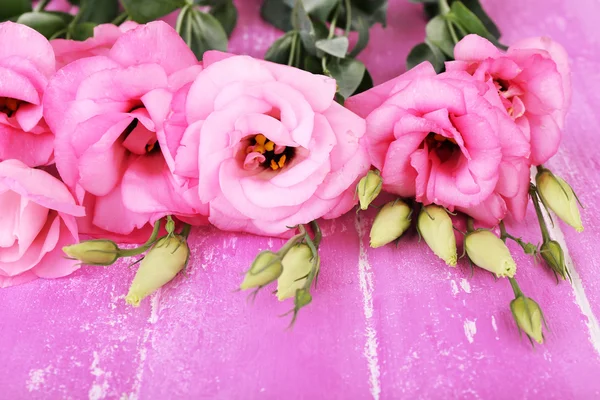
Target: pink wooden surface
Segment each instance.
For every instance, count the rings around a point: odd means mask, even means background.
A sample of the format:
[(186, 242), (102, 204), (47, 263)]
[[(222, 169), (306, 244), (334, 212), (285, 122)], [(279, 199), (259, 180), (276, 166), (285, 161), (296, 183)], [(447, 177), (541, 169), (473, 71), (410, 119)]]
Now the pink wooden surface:
[[(528, 342), (520, 339), (507, 307), (512, 295), (508, 283), (476, 270), (472, 278), (464, 262), (456, 270), (445, 267), (414, 237), (404, 238), (398, 248), (368, 249), (368, 226), (374, 215), (352, 213), (336, 221), (323, 223), (322, 272), (312, 305), (303, 310), (293, 331), (285, 330), (287, 319), (276, 318), (291, 305), (276, 302), (265, 290), (252, 305), (246, 303), (244, 294), (232, 293), (257, 250), (280, 246), (281, 241), (203, 229), (194, 231), (191, 246), (194, 259), (186, 277), (182, 276), (135, 310), (125, 306), (124, 295), (135, 271), (122, 264), (107, 269), (85, 268), (66, 279), (37, 282), (0, 291), (0, 399), (42, 398), (218, 398), (222, 399), (337, 398), (526, 398), (587, 399), (600, 397), (600, 257), (597, 246), (600, 242), (599, 196), (600, 57), (599, 3), (595, 0), (505, 0), (489, 0), (482, 2), (502, 29), (506, 44), (525, 36), (548, 34), (565, 45), (572, 58), (574, 96), (563, 147), (548, 165), (571, 182), (587, 207), (583, 216), (586, 231), (580, 235), (560, 224), (552, 231), (564, 244), (574, 271), (573, 286), (563, 281), (558, 287), (548, 272), (513, 248), (519, 267), (518, 277), (524, 291), (541, 303), (551, 328), (545, 344), (532, 350)], [(403, 71), (406, 54), (425, 35), (419, 7), (404, 0), (391, 0), (388, 29), (374, 28), (370, 47), (363, 56), (378, 83)], [(241, 16), (230, 50), (260, 56), (279, 34), (259, 20), (256, 0), (239, 0)], [(530, 209), (526, 226), (512, 232), (534, 242), (539, 238), (534, 215)]]

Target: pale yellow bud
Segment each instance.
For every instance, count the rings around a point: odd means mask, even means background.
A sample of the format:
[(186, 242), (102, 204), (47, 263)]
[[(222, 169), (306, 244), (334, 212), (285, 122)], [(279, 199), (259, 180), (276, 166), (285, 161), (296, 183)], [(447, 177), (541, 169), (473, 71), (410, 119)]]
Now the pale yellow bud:
[(253, 288), (258, 288), (266, 285), (276, 280), (281, 275), (283, 268), (280, 256), (271, 251), (263, 251), (257, 255), (250, 269), (246, 274), (240, 288), (242, 290)]
[(380, 176), (379, 171), (369, 170), (366, 176), (361, 179), (358, 184), (357, 189), (360, 205), (361, 210), (366, 210), (370, 204), (379, 194), (382, 188), (382, 179)]
[(473, 263), (478, 266), (493, 273), (498, 277), (513, 277), (516, 272), (516, 264), (512, 257), (508, 248), (503, 241), (490, 231), (484, 230), (478, 230), (468, 234), (465, 239), (465, 248), (468, 256)]
[(419, 215), (417, 223), (420, 234), (433, 252), (450, 266), (456, 266), (457, 262), (457, 252), (456, 243), (452, 221), (450, 217), (443, 207), (435, 205), (431, 205), (423, 208)]
[[(279, 277), (277, 283), (277, 296), (280, 301), (290, 298), (294, 298), (296, 294), (297, 289), (301, 289), (305, 284), (313, 266), (313, 258), (311, 249), (307, 244), (301, 243), (291, 248), (285, 255), (282, 260), (283, 268), (283, 272)], [(319, 260), (317, 255), (316, 267), (318, 270), (319, 264)]]
[(538, 192), (544, 203), (550, 209), (561, 219), (566, 223), (576, 229), (577, 232), (583, 232), (583, 227), (576, 197), (571, 187), (561, 178), (554, 175), (549, 170), (542, 170), (536, 177), (536, 181)]
[(184, 238), (174, 234), (173, 236), (161, 238), (148, 252), (142, 261), (137, 271), (126, 298), (126, 303), (135, 307), (139, 306), (140, 302), (152, 293), (172, 280), (186, 265), (189, 255), (189, 248)]
[(119, 257), (119, 249), (116, 243), (109, 240), (88, 240), (81, 243), (63, 247), (63, 252), (69, 257), (80, 261), (84, 264), (90, 265), (105, 266), (112, 265)]
[(538, 304), (530, 298), (521, 295), (510, 302), (510, 306), (513, 316), (519, 328), (524, 331), (527, 335), (541, 345), (544, 339), (542, 331), (542, 312)]
[(370, 233), (370, 244), (372, 248), (377, 248), (385, 245), (399, 238), (410, 226), (411, 221), (410, 217), (412, 210), (407, 204), (400, 200), (396, 200), (383, 206), (375, 218)]

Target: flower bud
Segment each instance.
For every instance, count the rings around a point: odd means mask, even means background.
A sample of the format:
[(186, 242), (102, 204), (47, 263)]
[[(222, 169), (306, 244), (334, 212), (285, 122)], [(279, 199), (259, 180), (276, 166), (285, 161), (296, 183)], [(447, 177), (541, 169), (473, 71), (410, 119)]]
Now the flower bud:
[(83, 264), (99, 266), (108, 266), (113, 264), (119, 257), (119, 249), (116, 243), (109, 240), (91, 240), (68, 246), (64, 246), (62, 250), (69, 257), (81, 261)]
[(155, 291), (169, 282), (186, 266), (189, 255), (189, 248), (184, 238), (176, 235), (161, 238), (148, 252), (142, 261), (137, 271), (126, 298), (127, 304), (137, 307), (143, 299)]
[(465, 247), (467, 255), (474, 264), (493, 273), (498, 277), (513, 277), (516, 272), (516, 264), (512, 257), (508, 248), (504, 242), (494, 234), (487, 230), (477, 230), (467, 235), (465, 239)]
[(357, 189), (360, 205), (360, 210), (366, 210), (370, 204), (379, 194), (381, 190), (382, 186), (382, 179), (378, 170), (369, 170), (366, 176), (361, 179), (358, 184)]
[(410, 217), (412, 210), (407, 204), (400, 200), (396, 200), (388, 203), (381, 208), (374, 220), (370, 233), (370, 244), (372, 248), (377, 248), (385, 245), (397, 239), (409, 228), (411, 220)]
[(435, 205), (431, 205), (423, 208), (419, 215), (417, 224), (419, 232), (431, 250), (449, 266), (456, 266), (457, 260), (457, 254), (456, 241), (452, 221), (450, 217), (443, 207)]
[(513, 316), (519, 328), (526, 333), (529, 337), (537, 342), (537, 343), (542, 344), (544, 339), (542, 331), (542, 312), (538, 304), (532, 299), (521, 295), (511, 301), (510, 306)]
[[(313, 256), (310, 248), (306, 243), (301, 243), (291, 248), (283, 258), (282, 262), (283, 268), (283, 273), (279, 276), (277, 284), (277, 296), (280, 301), (295, 297), (296, 291), (304, 286), (313, 266)], [(317, 266), (317, 270), (319, 266), (319, 259), (317, 255)]]
[(551, 240), (544, 243), (541, 248), (540, 252), (543, 258), (551, 269), (558, 274), (564, 279), (566, 279), (567, 271), (564, 259), (564, 254), (562, 249), (559, 243), (554, 240)]
[(263, 251), (257, 255), (256, 259), (254, 260), (250, 269), (248, 270), (240, 287), (241, 291), (252, 288), (258, 288), (266, 285), (274, 281), (282, 274), (283, 268), (280, 256), (271, 251)]
[(543, 170), (536, 175), (536, 183), (540, 197), (546, 206), (552, 210), (556, 215), (566, 223), (576, 229), (577, 232), (583, 232), (583, 227), (576, 197), (571, 187), (561, 178), (554, 175), (549, 170)]

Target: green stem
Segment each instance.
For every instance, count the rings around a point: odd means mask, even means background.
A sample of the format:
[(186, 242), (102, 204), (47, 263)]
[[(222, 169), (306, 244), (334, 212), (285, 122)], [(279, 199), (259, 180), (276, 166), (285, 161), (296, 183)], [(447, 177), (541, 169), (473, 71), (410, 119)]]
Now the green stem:
[(185, 6), (180, 11), (177, 19), (175, 29), (177, 33), (181, 36), (182, 27), (184, 18), (189, 9), (189, 7)]
[(180, 235), (184, 237), (187, 240), (191, 231), (191, 225), (186, 223), (184, 223), (183, 227), (180, 233)]
[(351, 23), (352, 15), (351, 8), (351, 4), (350, 0), (345, 0), (346, 18), (345, 36), (349, 36), (351, 29)]
[(43, 11), (50, 2), (50, 0), (41, 0), (36, 6), (34, 11), (37, 12)]
[(453, 25), (451, 21), (446, 20), (446, 23), (451, 36), (453, 41), (455, 45), (459, 42), (459, 40)]
[(66, 34), (68, 30), (67, 28), (66, 28), (59, 31), (58, 31), (52, 35), (49, 39), (50, 40), (56, 39), (63, 35), (64, 34)]
[(467, 223), (467, 232), (469, 233), (474, 231), (475, 230), (474, 226), (474, 222), (473, 218), (469, 217), (468, 216)]
[(161, 219), (155, 222), (152, 233), (150, 237), (144, 245), (135, 248), (129, 249), (119, 249), (119, 257), (129, 257), (139, 255), (143, 253), (149, 249), (156, 241), (158, 235), (159, 229), (160, 231)]
[[(127, 12), (128, 11), (125, 11), (117, 16), (111, 23), (111, 24), (116, 25), (120, 25), (124, 22), (126, 21), (129, 16)], [(178, 21), (179, 23), (179, 20)]]
[(439, 6), (439, 10), (441, 15), (444, 15), (450, 12), (450, 8), (448, 4), (447, 0), (439, 0), (438, 4)]
[(315, 220), (310, 223), (310, 224), (314, 234), (313, 242), (314, 242), (316, 248), (318, 249), (320, 243), (322, 239), (322, 232), (316, 220)]
[(295, 56), (297, 43), (298, 39), (298, 34), (296, 31), (293, 36), (290, 52), (288, 59), (288, 63), (286, 63), (290, 66), (295, 66), (294, 63)]
[(511, 277), (508, 278), (514, 293), (515, 297), (516, 298), (520, 296), (524, 296), (524, 295), (519, 286), (515, 278), (510, 278)]
[(335, 30), (337, 26), (337, 20), (339, 16), (341, 5), (338, 5), (335, 12), (331, 22), (327, 39), (332, 39), (335, 33)]
[(530, 195), (532, 199), (538, 220), (539, 225), (541, 230), (543, 241), (544, 243), (550, 240), (550, 235), (545, 221), (543, 215), (540, 204), (540, 200), (537, 193), (537, 187), (532, 184), (530, 188)]

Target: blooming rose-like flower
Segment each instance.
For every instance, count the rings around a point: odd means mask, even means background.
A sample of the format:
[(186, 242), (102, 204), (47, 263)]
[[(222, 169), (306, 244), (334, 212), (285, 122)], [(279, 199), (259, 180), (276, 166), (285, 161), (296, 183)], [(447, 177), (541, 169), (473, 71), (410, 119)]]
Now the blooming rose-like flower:
[(78, 233), (75, 218), (84, 214), (84, 208), (76, 205), (72, 195), (62, 182), (44, 171), (30, 168), (18, 160), (7, 160), (0, 163), (0, 288), (20, 284), (40, 277), (47, 278), (55, 278), (65, 276), (78, 269), (77, 262), (64, 258), (61, 247), (78, 241)]
[(77, 193), (78, 199), (86, 208), (88, 216), (80, 222), (80, 231), (97, 236), (112, 233), (134, 240), (132, 232), (167, 214), (194, 215), (199, 212), (188, 205), (180, 194), (184, 190), (171, 173), (163, 156), (164, 144), (157, 137), (156, 132), (163, 123), (164, 115), (155, 115), (154, 109), (162, 110), (164, 104), (170, 104), (174, 92), (194, 78), (201, 69), (194, 55), (175, 31), (164, 22), (153, 22), (128, 31), (118, 38), (107, 55), (83, 58), (73, 62), (58, 71), (50, 83), (44, 100), (47, 120), (56, 135), (56, 164), (63, 181)]
[(468, 35), (455, 46), (454, 53), (456, 61), (448, 62), (445, 67), (449, 71), (463, 70), (471, 74), (479, 80), (486, 82), (491, 79), (499, 92), (503, 105), (531, 142), (531, 162), (535, 165), (542, 164), (555, 154), (559, 146), (566, 113), (570, 105), (571, 93), (570, 72), (567, 53), (562, 46), (546, 37), (541, 37), (525, 39), (511, 46), (505, 54), (487, 40), (477, 35)]
[(449, 72), (437, 75), (430, 63), (422, 63), (405, 74), (347, 100), (346, 107), (366, 118), (368, 147), (372, 162), (381, 172), (385, 190), (403, 197), (412, 197), (426, 205), (437, 204), (452, 210), (458, 209), (489, 225), (497, 224), (509, 210), (517, 220), (523, 219), (526, 207), (529, 184), (529, 143), (521, 131), (506, 113), (494, 86), (478, 81), (465, 72)]
[[(48, 4), (44, 9), (46, 11), (55, 11), (69, 13), (75, 15), (80, 7), (74, 6), (67, 0), (51, 0)], [(33, 4), (34, 8), (40, 2), (38, 1), (34, 1)]]
[(124, 33), (139, 26), (136, 22), (131, 21), (127, 21), (119, 26), (111, 24), (103, 24), (99, 25), (94, 28), (94, 35), (84, 41), (80, 41), (63, 39), (55, 39), (50, 42), (53, 48), (55, 54), (57, 67), (59, 69), (68, 64), (81, 58), (90, 57), (100, 55), (107, 55), (118, 38)]
[(242, 231), (266, 235), (279, 235), (288, 233), (290, 227), (320, 218), (335, 218), (348, 211), (356, 202), (354, 195), (355, 182), (369, 169), (368, 154), (362, 143), (365, 127), (364, 120), (333, 101), (336, 88), (335, 80), (289, 67), (251, 58), (212, 51), (204, 54), (203, 63), (205, 69), (196, 78), (185, 98), (182, 93), (171, 107), (173, 113), (164, 126), (170, 154), (177, 175), (189, 180), (189, 187), (197, 186), (197, 202), (209, 205), (211, 223), (223, 230)]
[(49, 164), (52, 160), (53, 146), (54, 137), (43, 119), (42, 99), (49, 79), (55, 72), (55, 58), (52, 48), (46, 38), (34, 30), (26, 26), (9, 22), (0, 23), (0, 161), (8, 159), (18, 159), (31, 167)]

